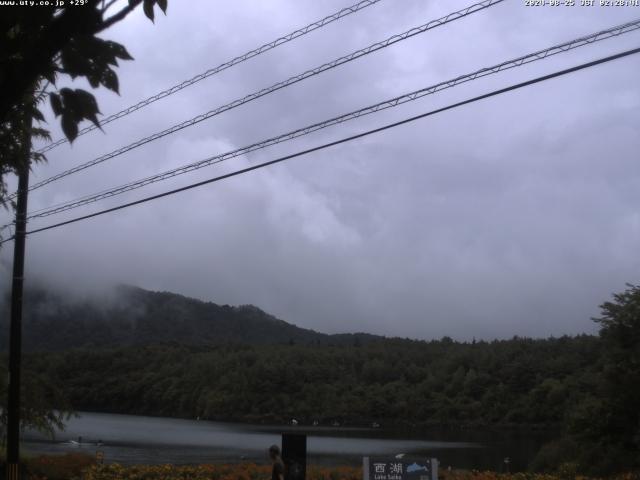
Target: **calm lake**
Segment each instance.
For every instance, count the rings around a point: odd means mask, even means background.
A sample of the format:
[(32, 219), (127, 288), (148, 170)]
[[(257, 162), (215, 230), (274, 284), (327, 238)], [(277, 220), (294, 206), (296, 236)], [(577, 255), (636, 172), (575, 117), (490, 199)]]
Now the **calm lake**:
[[(307, 434), (308, 463), (334, 465), (360, 465), (364, 456), (382, 456), (402, 453), (413, 456), (438, 458), (442, 467), (468, 468), (517, 471), (525, 469), (539, 448), (550, 436), (529, 432), (492, 432), (472, 430), (442, 430), (400, 431), (368, 428), (246, 425), (193, 420), (110, 414), (81, 413), (79, 417), (70, 419), (65, 430), (56, 434), (54, 441), (34, 432), (28, 432), (23, 435), (23, 450), (33, 453), (60, 453), (80, 451), (92, 454), (102, 450), (105, 462), (132, 463), (208, 463), (267, 462), (266, 449), (273, 444), (280, 444), (281, 434), (286, 432)], [(503, 462), (508, 457), (508, 465)]]

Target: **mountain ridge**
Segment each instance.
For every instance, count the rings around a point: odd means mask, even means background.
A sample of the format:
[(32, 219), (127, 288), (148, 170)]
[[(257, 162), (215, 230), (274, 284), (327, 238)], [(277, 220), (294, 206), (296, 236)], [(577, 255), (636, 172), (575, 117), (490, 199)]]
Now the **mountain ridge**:
[[(364, 333), (328, 334), (300, 327), (280, 319), (253, 305), (221, 305), (166, 291), (151, 291), (135, 286), (120, 284), (102, 298), (97, 297), (77, 298), (37, 286), (26, 291), (24, 300), (23, 345), (24, 351), (56, 351), (74, 348), (105, 348), (172, 343), (196, 345), (245, 344), (250, 345), (283, 344), (347, 345), (364, 343), (385, 337)], [(0, 350), (7, 350), (9, 331), (8, 327), (9, 299), (5, 297), (0, 308), (3, 314), (0, 323)]]

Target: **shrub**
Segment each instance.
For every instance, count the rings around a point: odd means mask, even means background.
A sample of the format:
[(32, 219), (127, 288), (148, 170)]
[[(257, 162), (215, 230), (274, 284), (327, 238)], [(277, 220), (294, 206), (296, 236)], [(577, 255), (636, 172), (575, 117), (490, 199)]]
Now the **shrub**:
[(31, 458), (25, 461), (29, 479), (36, 480), (44, 479), (51, 480), (68, 480), (76, 478), (81, 478), (83, 471), (96, 464), (95, 457), (82, 453), (69, 453), (62, 455), (43, 455)]

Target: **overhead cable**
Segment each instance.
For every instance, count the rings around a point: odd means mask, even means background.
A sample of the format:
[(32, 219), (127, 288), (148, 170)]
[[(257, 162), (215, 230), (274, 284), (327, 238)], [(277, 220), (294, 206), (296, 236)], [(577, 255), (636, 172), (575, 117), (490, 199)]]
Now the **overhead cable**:
[[(437, 27), (462, 18), (500, 3), (505, 0), (485, 0), (445, 16), (391, 37), (302, 73), (236, 100), (144, 138), (80, 165), (36, 183), (29, 188), (30, 192), (60, 179), (116, 157), (158, 139), (199, 123), (205, 120), (311, 77), (407, 39)], [(9, 198), (15, 197), (14, 192)]]
[(454, 86), (539, 60), (608, 38), (640, 29), (640, 19), (541, 50), (510, 60), (444, 81), (428, 87), (408, 93), (320, 122), (307, 126), (224, 153), (212, 156), (202, 160), (106, 190), (53, 206), (30, 212), (28, 219), (41, 218), (86, 205), (202, 168), (209, 166), (261, 149), (306, 135), (319, 130), (409, 102)]
[[(161, 99), (169, 96), (229, 68), (268, 51), (347, 16), (377, 3), (382, 0), (363, 0), (324, 18), (260, 46), (254, 49), (171, 87), (105, 118), (100, 120), (101, 126), (105, 125), (145, 107)], [(39, 153), (44, 153), (67, 142), (67, 138), (61, 138), (38, 150)], [(98, 128), (93, 123), (78, 132), (78, 137)]]
[[(169, 191), (79, 217), (26, 232), (28, 235), (52, 229), (134, 206), (219, 181), (291, 159), (354, 140), (418, 120), (439, 113), (528, 86), (611, 61), (635, 54), (640, 53), (640, 48), (636, 48), (613, 55), (539, 77), (462, 101), (374, 129), (301, 151), (266, 162), (212, 178)], [(0, 242), (1, 244), (14, 239), (9, 238)]]

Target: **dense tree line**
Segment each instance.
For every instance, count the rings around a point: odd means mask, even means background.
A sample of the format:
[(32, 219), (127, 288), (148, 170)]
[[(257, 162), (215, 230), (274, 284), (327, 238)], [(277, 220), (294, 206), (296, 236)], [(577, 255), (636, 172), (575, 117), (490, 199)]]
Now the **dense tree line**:
[(221, 420), (264, 421), (286, 421), (294, 417), (302, 422), (379, 423), (384, 424), (529, 425), (550, 426), (565, 423), (569, 411), (582, 401), (586, 390), (595, 389), (602, 359), (601, 341), (591, 335), (544, 340), (514, 339), (506, 341), (457, 343), (446, 338), (440, 341), (422, 342), (396, 339), (349, 346), (279, 345), (273, 346), (225, 346), (203, 347), (167, 345), (109, 350), (78, 350), (29, 356), (26, 361), (30, 368), (57, 380), (76, 409), (99, 411), (174, 416)]

